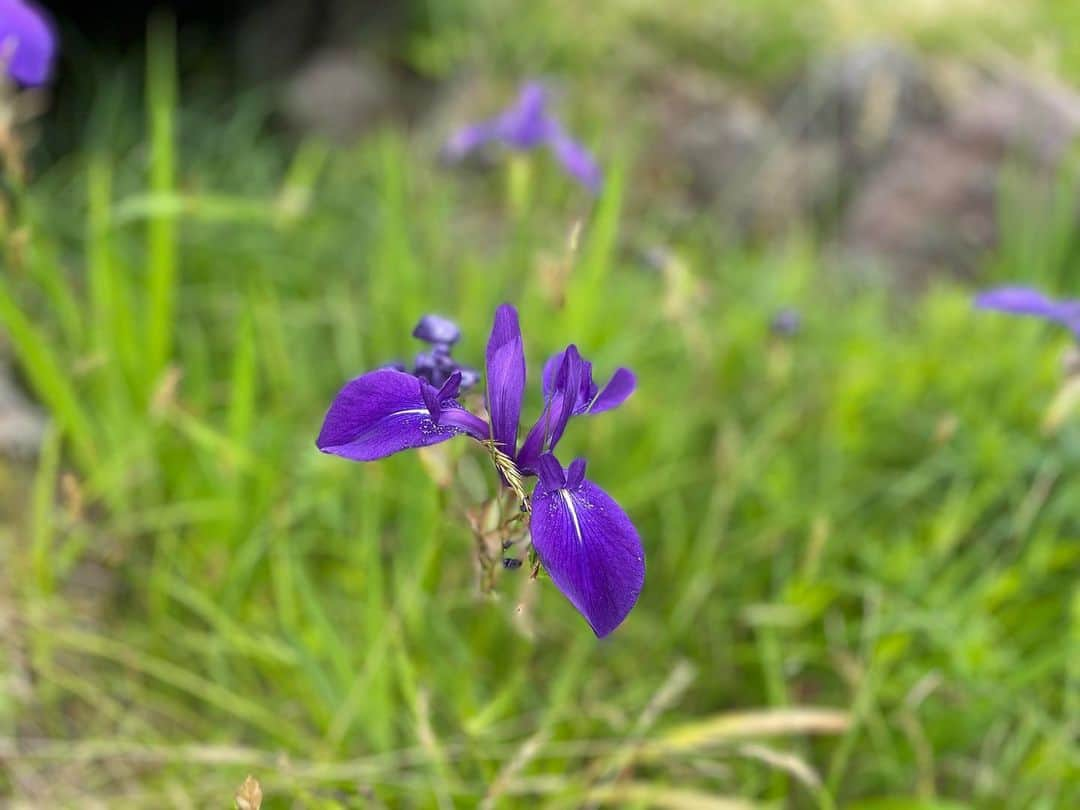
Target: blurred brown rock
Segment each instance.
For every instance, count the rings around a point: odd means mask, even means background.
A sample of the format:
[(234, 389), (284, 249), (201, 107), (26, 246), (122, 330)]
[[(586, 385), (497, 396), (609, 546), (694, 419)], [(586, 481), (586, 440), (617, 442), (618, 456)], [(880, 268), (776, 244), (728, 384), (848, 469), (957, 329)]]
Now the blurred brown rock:
[(856, 193), (840, 227), (840, 249), (849, 262), (877, 265), (898, 274), (903, 282), (918, 286), (934, 275), (944, 273), (966, 277), (975, 276), (981, 259), (997, 245), (1002, 170), (1012, 165), (1030, 180), (1031, 205), (1051, 205), (1046, 195), (1038, 193), (1055, 175), (1080, 129), (1080, 94), (1049, 81), (1014, 72), (981, 82), (968, 98), (960, 102), (943, 126), (914, 133), (901, 141), (887, 161)]
[(783, 95), (775, 112), (781, 127), (794, 141), (818, 145), (834, 152), (837, 165), (852, 182), (880, 163), (900, 141), (913, 132), (940, 124), (945, 118), (945, 104), (927, 66), (914, 55), (896, 45), (886, 42), (872, 42), (858, 45), (813, 64)]
[(910, 133), (942, 121), (944, 105), (925, 68), (914, 56), (891, 44), (864, 44), (816, 63), (776, 94), (776, 100), (759, 102), (716, 79), (700, 74), (673, 73), (657, 87), (661, 125), (659, 152), (672, 158), (694, 205), (711, 205), (744, 236), (768, 237), (805, 221), (826, 225), (836, 221), (854, 188)]
[(294, 72), (286, 85), (282, 101), (282, 111), (290, 126), (305, 133), (314, 133), (335, 141), (344, 142), (377, 128), (399, 114), (399, 90), (395, 78), (380, 61), (370, 55), (352, 50), (327, 50), (316, 53)]

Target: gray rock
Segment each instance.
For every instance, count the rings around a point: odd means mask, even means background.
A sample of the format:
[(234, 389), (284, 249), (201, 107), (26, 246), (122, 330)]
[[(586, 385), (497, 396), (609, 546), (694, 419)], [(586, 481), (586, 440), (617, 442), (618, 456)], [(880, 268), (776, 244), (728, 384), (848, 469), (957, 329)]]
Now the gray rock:
[(315, 133), (339, 142), (354, 139), (384, 124), (401, 113), (399, 88), (393, 76), (379, 60), (361, 52), (346, 50), (323, 50), (311, 57), (289, 80), (282, 101), (282, 111), (291, 126), (304, 132)]
[(847, 175), (856, 177), (879, 163), (901, 139), (911, 132), (941, 124), (945, 117), (945, 104), (927, 66), (914, 55), (896, 45), (886, 42), (868, 42), (824, 59), (811, 67), (785, 95), (776, 112), (780, 127), (795, 141), (823, 144), (836, 150), (838, 161)]
[(1065, 87), (1013, 73), (982, 84), (941, 129), (921, 131), (902, 140), (889, 160), (858, 190), (840, 229), (840, 250), (849, 264), (880, 267), (898, 273), (905, 283), (918, 286), (939, 273), (969, 278), (977, 274), (982, 259), (998, 244), (998, 212), (1002, 170), (1008, 165), (1017, 167), (1028, 179), (1031, 206), (1051, 205), (1045, 190), (1080, 131), (1080, 95)]
[(662, 78), (657, 87), (657, 116), (662, 122), (654, 164), (666, 157), (675, 164), (693, 204), (713, 206), (720, 217), (733, 223), (739, 234), (765, 238), (807, 221), (830, 226), (839, 218), (853, 190), (910, 134), (941, 123), (945, 105), (927, 70), (914, 56), (890, 44), (867, 43), (810, 66), (804, 75), (789, 83), (772, 105), (763, 105), (714, 78), (703, 74), (676, 73)]

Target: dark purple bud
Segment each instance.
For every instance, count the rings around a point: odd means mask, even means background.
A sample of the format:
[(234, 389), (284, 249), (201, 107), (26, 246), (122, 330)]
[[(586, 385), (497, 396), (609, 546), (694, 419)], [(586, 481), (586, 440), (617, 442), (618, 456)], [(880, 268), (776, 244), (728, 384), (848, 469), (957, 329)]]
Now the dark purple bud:
[(797, 310), (786, 308), (777, 312), (772, 319), (770, 323), (770, 329), (773, 334), (783, 337), (793, 337), (801, 331), (802, 323), (802, 316)]
[(423, 316), (412, 332), (413, 336), (428, 343), (445, 348), (448, 354), (449, 347), (458, 341), (461, 335), (460, 330), (456, 323), (442, 316), (430, 314)]

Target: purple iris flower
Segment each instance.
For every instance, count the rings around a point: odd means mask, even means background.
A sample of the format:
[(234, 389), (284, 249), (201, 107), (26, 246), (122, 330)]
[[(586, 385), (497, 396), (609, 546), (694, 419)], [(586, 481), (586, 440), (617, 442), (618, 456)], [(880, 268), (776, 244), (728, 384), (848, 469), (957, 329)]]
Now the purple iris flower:
[(514, 104), (494, 118), (462, 128), (453, 135), (444, 147), (444, 154), (448, 159), (457, 161), (490, 142), (499, 142), (514, 150), (525, 151), (543, 147), (549, 148), (566, 172), (595, 194), (600, 192), (602, 184), (602, 171), (585, 147), (567, 134), (558, 120), (548, 112), (548, 94), (543, 84), (533, 81), (523, 85)]
[[(578, 458), (565, 469), (553, 453), (571, 417), (614, 409), (632, 394), (637, 382), (630, 371), (620, 367), (602, 389), (593, 382), (591, 366), (572, 344), (547, 362), (543, 376), (544, 408), (519, 448), (517, 442), (526, 378), (524, 346), (515, 308), (503, 304), (497, 310), (486, 353), (488, 422), (467, 411), (457, 400), (462, 375), (456, 370), (438, 389), (425, 379), (393, 369), (379, 369), (346, 383), (330, 406), (316, 444), (321, 451), (357, 461), (373, 461), (405, 449), (433, 445), (462, 434), (482, 443), (491, 455), (503, 485), (513, 492), (530, 515), (531, 544), (556, 586), (585, 618), (598, 637), (607, 636), (624, 620), (638, 599), (645, 576), (644, 550), (638, 532), (622, 508), (598, 486), (585, 478), (586, 461)], [(525, 491), (525, 481), (537, 477), (531, 496)]]
[(1055, 300), (1032, 288), (1016, 286), (1007, 286), (986, 291), (976, 296), (975, 304), (978, 308), (995, 310), (1015, 314), (1032, 315), (1067, 327), (1073, 334), (1076, 339), (1080, 341), (1080, 300)]
[(801, 330), (802, 326), (802, 316), (798, 311), (790, 308), (783, 308), (775, 313), (769, 324), (770, 330), (774, 335), (787, 338), (796, 336)]
[(4, 65), (9, 76), (18, 83), (27, 86), (43, 85), (51, 76), (56, 47), (56, 39), (52, 26), (45, 15), (36, 5), (18, 0), (0, 0), (0, 62)]

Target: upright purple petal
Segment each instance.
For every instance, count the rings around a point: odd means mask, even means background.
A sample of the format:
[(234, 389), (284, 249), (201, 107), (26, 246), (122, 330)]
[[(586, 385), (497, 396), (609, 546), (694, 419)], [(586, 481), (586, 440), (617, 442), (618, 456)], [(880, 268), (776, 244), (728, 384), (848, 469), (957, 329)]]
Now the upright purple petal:
[(575, 347), (572, 345), (548, 359), (543, 370), (542, 384), (545, 401), (544, 408), (522, 443), (516, 458), (518, 468), (527, 473), (538, 472), (541, 455), (553, 449), (564, 431), (569, 418), (577, 412), (578, 405), (582, 400), (581, 387), (589, 382), (590, 364), (583, 360)]
[(550, 139), (550, 146), (556, 158), (566, 172), (583, 185), (594, 194), (599, 194), (602, 189), (603, 181), (602, 170), (585, 147), (561, 131), (557, 131)]
[[(636, 387), (636, 376), (627, 368), (618, 368), (602, 391), (592, 380), (592, 364), (582, 358), (582, 377), (578, 396), (574, 406), (573, 415), (603, 412), (614, 408), (621, 404), (632, 394)], [(545, 400), (549, 400), (555, 393), (555, 376), (562, 362), (564, 353), (560, 352), (552, 356), (546, 361), (542, 374), (542, 387)]]
[(566, 473), (566, 485), (569, 489), (574, 490), (581, 486), (584, 480), (586, 469), (586, 460), (583, 458), (576, 458), (570, 465)]
[(541, 380), (542, 388), (542, 392), (545, 402), (549, 400), (554, 393), (555, 383), (555, 379), (563, 362), (565, 350), (553, 354), (548, 358), (543, 367)]
[(547, 112), (547, 92), (543, 85), (538, 82), (532, 81), (524, 84), (514, 105), (506, 110), (499, 116), (497, 125), (498, 135), (507, 145), (517, 149), (532, 149), (548, 141), (556, 131), (557, 127)]
[(483, 421), (465, 411), (451, 398), (438, 403), (440, 413), (432, 414), (429, 404), (431, 391), (426, 402), (422, 382), (411, 375), (391, 369), (383, 369), (368, 373), (347, 383), (336, 396), (327, 413), (316, 443), (320, 451), (357, 461), (370, 461), (382, 458), (402, 450), (436, 444), (464, 432), (483, 439), (486, 426)]
[(570, 344), (563, 354), (563, 361), (556, 376), (553, 395), (550, 401), (550, 416), (547, 449), (553, 451), (564, 432), (570, 418), (575, 412), (581, 400), (581, 388), (591, 367), (582, 357), (574, 344)]
[[(645, 572), (644, 552), (638, 532), (626, 514), (612, 498), (595, 484), (577, 477), (584, 474), (584, 466), (571, 466), (570, 477), (563, 486), (550, 472), (542, 477), (532, 497), (531, 540), (540, 560), (555, 584), (585, 618), (598, 637), (606, 636), (621, 624), (635, 604), (643, 587)], [(545, 456), (540, 465), (546, 465), (549, 456)]]
[(541, 456), (538, 463), (537, 473), (539, 480), (539, 485), (543, 491), (551, 491), (560, 489), (566, 486), (567, 479), (566, 472), (553, 454), (547, 453)]
[(493, 439), (500, 450), (511, 457), (515, 456), (517, 432), (524, 392), (526, 371), (522, 338), (516, 309), (505, 303), (497, 309), (486, 353), (487, 393), (487, 407), (489, 414)]
[(623, 403), (636, 390), (636, 376), (627, 368), (618, 368), (606, 386), (601, 390), (587, 407), (586, 412), (591, 413), (598, 413), (614, 409)]
[(53, 28), (42, 10), (35, 5), (19, 0), (0, 0), (0, 60), (6, 67), (8, 74), (16, 81), (23, 85), (32, 86), (43, 84), (50, 78), (56, 51), (56, 40)]

